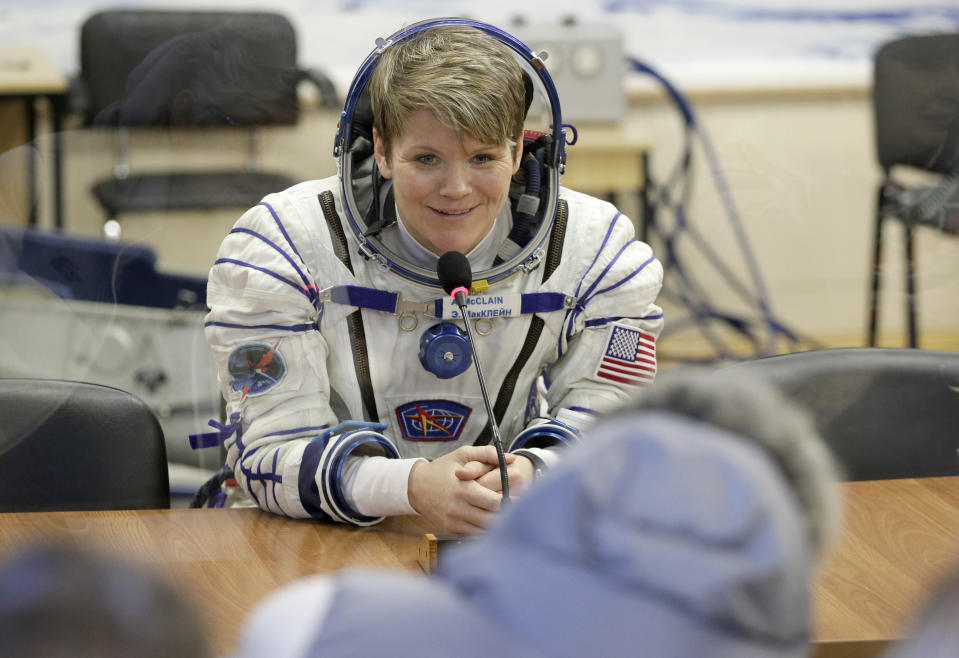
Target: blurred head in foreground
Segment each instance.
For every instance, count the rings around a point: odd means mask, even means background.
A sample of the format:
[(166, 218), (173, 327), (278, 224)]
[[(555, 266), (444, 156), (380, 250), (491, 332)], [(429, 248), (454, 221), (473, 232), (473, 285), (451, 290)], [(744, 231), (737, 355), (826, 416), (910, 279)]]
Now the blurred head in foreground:
[[(838, 526), (839, 506), (833, 462), (808, 418), (766, 385), (719, 373), (712, 375), (664, 377), (641, 401), (597, 424), (565, 458), (507, 510), (486, 534), (442, 555), (433, 579), (369, 570), (347, 572), (333, 579), (318, 577), (299, 582), (268, 599), (251, 618), (240, 655), (253, 656), (282, 645), (281, 656), (377, 655), (384, 652), (430, 656), (527, 656), (644, 655), (662, 657), (708, 656), (723, 658), (808, 656), (812, 632), (810, 597), (812, 570)], [(305, 629), (297, 639), (288, 637), (289, 627)]]
[(46, 544), (30, 547), (0, 564), (0, 652), (5, 658), (117, 658), (135, 656), (142, 658), (206, 658), (211, 656), (200, 622), (173, 587), (152, 573), (116, 558), (72, 547)]
[(742, 373), (719, 370), (706, 373), (670, 373), (659, 380), (656, 386), (646, 390), (633, 410), (638, 413), (662, 412), (681, 416), (706, 426), (725, 431), (742, 441), (755, 445), (771, 459), (799, 504), (813, 555), (818, 559), (825, 554), (837, 538), (841, 519), (841, 501), (836, 483), (839, 479), (838, 467), (817, 429), (814, 420), (805, 409), (787, 399), (772, 385)]
[(901, 641), (886, 653), (882, 654), (883, 658), (950, 658), (959, 655), (959, 627), (956, 622), (959, 617), (959, 568), (954, 567), (952, 572), (933, 594), (919, 609), (910, 630), (908, 639)]

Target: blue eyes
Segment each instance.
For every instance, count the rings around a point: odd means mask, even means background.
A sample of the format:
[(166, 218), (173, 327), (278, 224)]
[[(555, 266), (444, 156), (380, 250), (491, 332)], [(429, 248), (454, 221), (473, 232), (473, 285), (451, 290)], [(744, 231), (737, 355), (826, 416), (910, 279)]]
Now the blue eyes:
[[(420, 164), (425, 165), (433, 165), (439, 160), (435, 155), (429, 154), (424, 154), (416, 157), (415, 161)], [(495, 156), (488, 154), (479, 154), (471, 157), (471, 162), (475, 164), (484, 164), (496, 160)]]

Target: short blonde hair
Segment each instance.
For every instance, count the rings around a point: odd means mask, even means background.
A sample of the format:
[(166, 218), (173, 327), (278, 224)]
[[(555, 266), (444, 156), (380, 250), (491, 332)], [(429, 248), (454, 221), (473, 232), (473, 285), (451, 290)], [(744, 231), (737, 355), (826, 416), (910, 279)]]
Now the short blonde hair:
[(374, 125), (384, 143), (386, 156), (390, 157), (393, 139), (401, 135), (410, 116), (421, 109), (427, 109), (462, 137), (468, 135), (486, 144), (515, 144), (522, 134), (526, 106), (523, 73), (510, 47), (474, 27), (457, 24), (444, 24), (430, 27), (408, 39), (389, 46), (382, 54), (369, 82)]

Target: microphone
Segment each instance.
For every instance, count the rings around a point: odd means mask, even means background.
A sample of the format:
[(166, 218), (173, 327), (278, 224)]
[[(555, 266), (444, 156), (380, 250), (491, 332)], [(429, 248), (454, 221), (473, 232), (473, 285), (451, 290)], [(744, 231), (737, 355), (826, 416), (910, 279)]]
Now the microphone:
[(509, 500), (509, 489), (504, 450), (483, 374), (475, 347), (471, 326), (466, 307), (469, 288), (472, 283), (472, 273), (470, 263), (465, 255), (456, 251), (448, 251), (439, 258), (437, 265), (437, 276), (445, 292), (451, 296), (460, 309), (467, 332), (468, 340), (488, 416), (492, 437), (492, 441), (497, 453), (501, 477), (502, 494), (504, 502)]
[(471, 266), (466, 256), (459, 252), (453, 251), (448, 251), (441, 256), (437, 263), (437, 276), (446, 293), (451, 295), (460, 307), (465, 306), (465, 297), (470, 293), (468, 289), (472, 282)]

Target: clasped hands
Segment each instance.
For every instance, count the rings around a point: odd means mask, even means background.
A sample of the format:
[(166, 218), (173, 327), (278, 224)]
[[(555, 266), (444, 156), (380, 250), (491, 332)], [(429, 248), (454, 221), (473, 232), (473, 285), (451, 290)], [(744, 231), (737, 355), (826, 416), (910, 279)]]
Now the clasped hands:
[[(418, 461), (410, 472), (408, 483), (408, 496), (411, 505), (430, 525), (435, 532), (462, 534), (470, 534), (482, 531), (495, 517), (502, 504), (502, 489), (498, 458), (494, 446), (463, 446), (432, 461)], [(533, 463), (524, 456), (505, 454), (511, 498), (525, 490), (533, 480)]]

